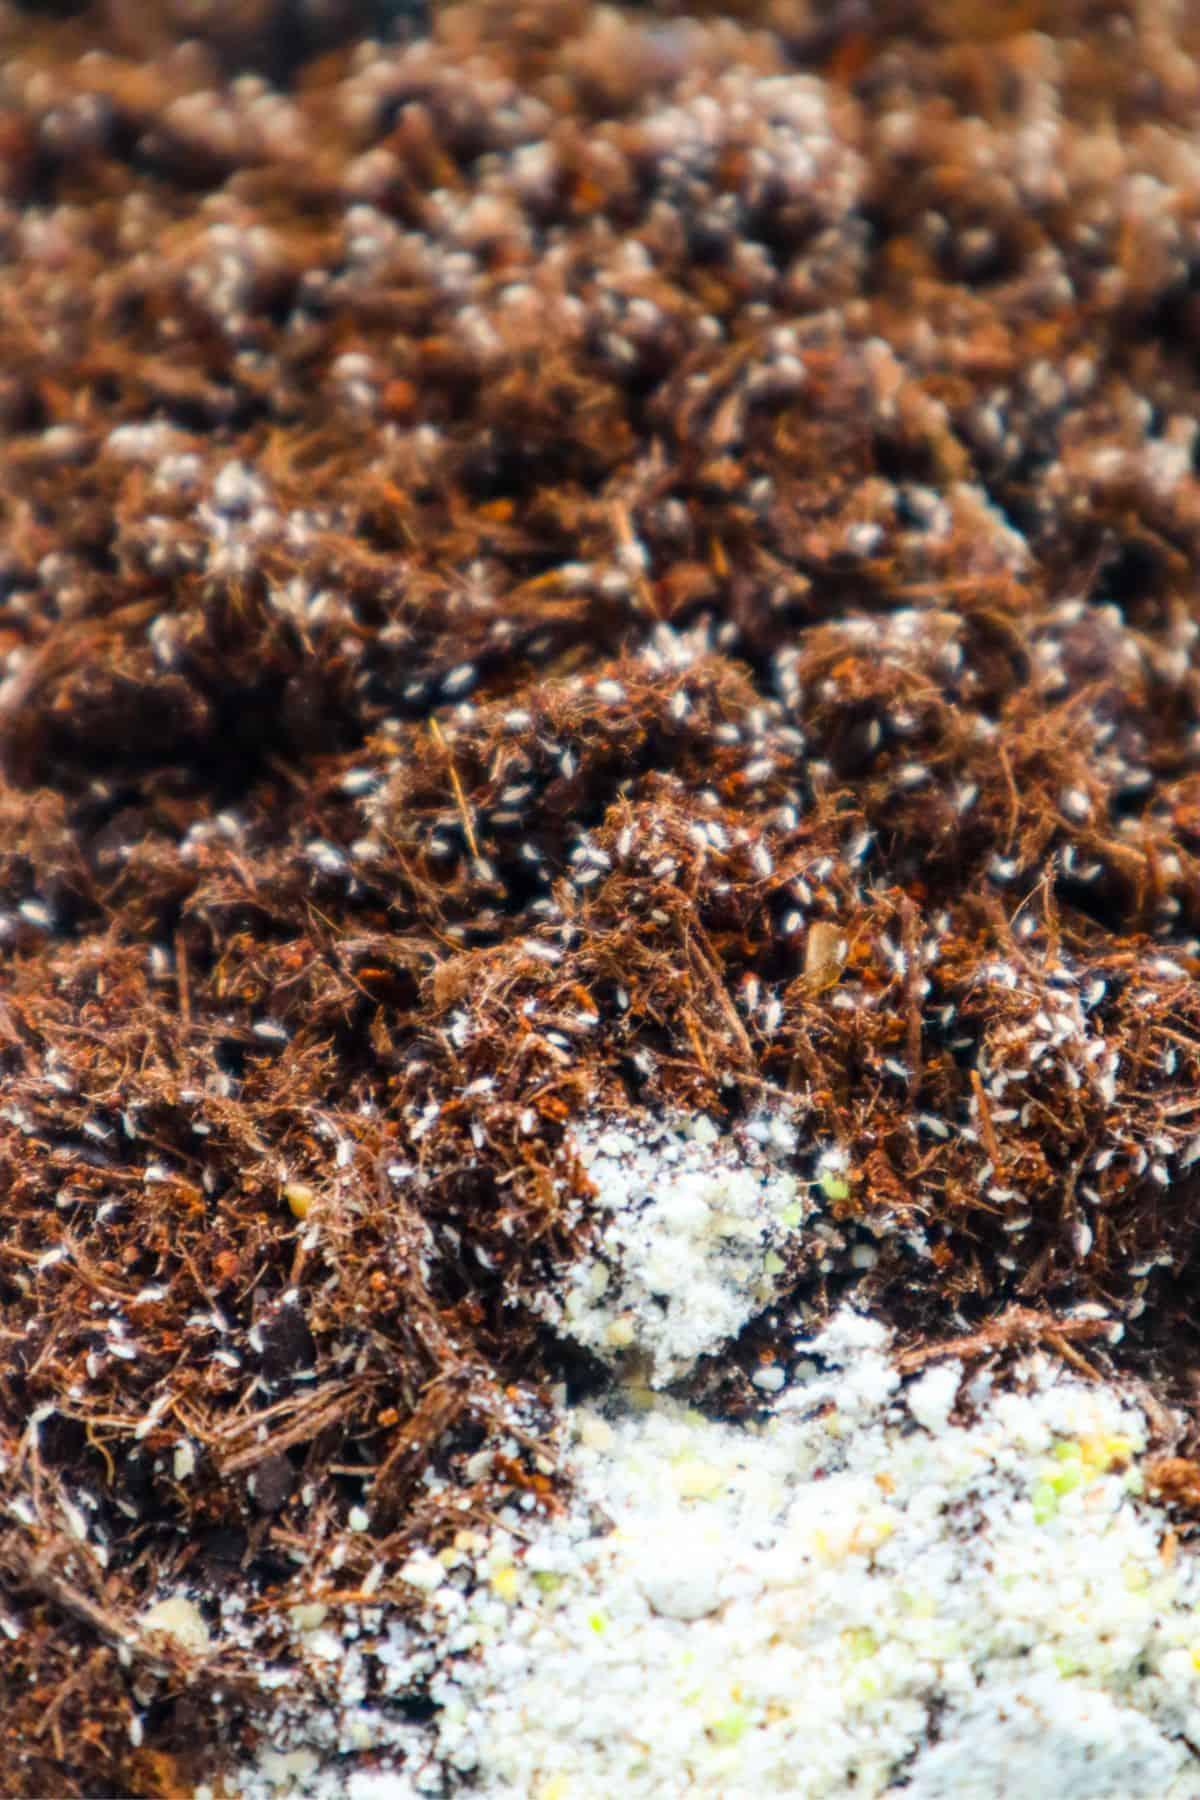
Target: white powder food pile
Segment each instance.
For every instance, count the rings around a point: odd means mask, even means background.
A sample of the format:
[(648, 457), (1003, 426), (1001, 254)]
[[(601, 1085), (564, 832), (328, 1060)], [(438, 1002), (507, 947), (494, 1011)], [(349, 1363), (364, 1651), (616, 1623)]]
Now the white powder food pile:
[(805, 1188), (777, 1160), (795, 1147), (795, 1133), (780, 1116), (754, 1120), (740, 1138), (721, 1137), (704, 1117), (658, 1129), (617, 1126), (574, 1130), (574, 1148), (596, 1191), (591, 1204), (601, 1221), (594, 1247), (571, 1268), (562, 1293), (539, 1295), (534, 1303), (562, 1334), (610, 1362), (641, 1360), (649, 1384), (658, 1388), (685, 1375), (700, 1357), (735, 1337), (774, 1297), (785, 1265), (777, 1250), (806, 1217)]
[[(418, 1557), (410, 1573), (427, 1596), (426, 1637), (393, 1626), (379, 1641), (386, 1687), (400, 1694), (423, 1668), (439, 1710), (429, 1727), (391, 1722), (375, 1731), (385, 1766), (341, 1777), (328, 1756), (300, 1783), (293, 1758), (317, 1722), (279, 1716), (279, 1754), (290, 1754), (290, 1790), (380, 1800), (454, 1791), (460, 1783), (493, 1800), (660, 1800), (693, 1795), (909, 1795), (936, 1800), (1051, 1794), (1058, 1800), (1200, 1797), (1200, 1629), (1198, 1563), (1175, 1543), (1162, 1512), (1139, 1499), (1144, 1419), (1112, 1389), (1083, 1381), (1040, 1353), (1025, 1362), (1018, 1392), (995, 1392), (984, 1375), (968, 1386), (966, 1423), (953, 1414), (961, 1369), (943, 1363), (901, 1390), (883, 1327), (845, 1308), (815, 1340), (795, 1343), (788, 1385), (761, 1426), (719, 1424), (643, 1388), (572, 1415), (575, 1497), (565, 1516), (474, 1539), (465, 1573)], [(323, 1721), (306, 1741), (353, 1743), (346, 1719)], [(261, 1763), (242, 1789), (249, 1798), (278, 1792)]]

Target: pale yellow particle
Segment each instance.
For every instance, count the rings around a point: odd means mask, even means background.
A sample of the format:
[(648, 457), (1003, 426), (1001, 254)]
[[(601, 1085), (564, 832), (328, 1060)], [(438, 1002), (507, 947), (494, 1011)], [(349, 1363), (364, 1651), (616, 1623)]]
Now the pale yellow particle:
[(614, 1319), (607, 1329), (606, 1337), (609, 1344), (615, 1348), (626, 1348), (634, 1342), (635, 1334), (634, 1322), (631, 1315), (625, 1314)]
[(725, 1483), (721, 1470), (696, 1458), (686, 1458), (674, 1467), (672, 1476), (673, 1484), (680, 1497), (686, 1499), (708, 1499), (717, 1493)]
[(614, 1442), (614, 1434), (611, 1426), (604, 1420), (593, 1415), (585, 1415), (579, 1424), (578, 1433), (580, 1440), (585, 1447), (602, 1453), (610, 1450)]
[(328, 1613), (328, 1607), (321, 1602), (313, 1601), (298, 1604), (290, 1609), (290, 1620), (297, 1631), (305, 1632), (318, 1629), (324, 1622)]
[(202, 1654), (210, 1648), (211, 1640), (207, 1625), (197, 1606), (183, 1594), (174, 1594), (154, 1605), (141, 1615), (141, 1624), (146, 1631), (157, 1632), (174, 1639), (180, 1647), (194, 1654)]
[(511, 1565), (505, 1565), (494, 1572), (491, 1577), (491, 1588), (498, 1598), (507, 1603), (515, 1602), (521, 1586), (521, 1578), (516, 1568)]
[(895, 1531), (895, 1521), (883, 1510), (878, 1510), (859, 1522), (850, 1535), (848, 1546), (853, 1553), (866, 1554), (881, 1546)]
[(299, 1221), (307, 1218), (316, 1198), (315, 1191), (307, 1183), (291, 1182), (284, 1186), (283, 1193), (291, 1212)]

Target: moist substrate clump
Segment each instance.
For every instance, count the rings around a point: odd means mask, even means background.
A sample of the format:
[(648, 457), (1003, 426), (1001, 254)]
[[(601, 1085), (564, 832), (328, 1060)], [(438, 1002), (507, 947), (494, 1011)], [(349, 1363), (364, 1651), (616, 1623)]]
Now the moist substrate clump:
[[(254, 1746), (271, 1678), (311, 1682), (287, 1622), (297, 1606), (415, 1606), (399, 1568), (516, 1507), (538, 1517), (560, 1508), (554, 1397), (603, 1382), (605, 1355), (633, 1381), (671, 1378), (729, 1420), (754, 1412), (778, 1332), (817, 1328), (848, 1291), (895, 1327), (914, 1370), (948, 1338), (968, 1365), (1040, 1343), (1088, 1374), (1138, 1382), (1182, 1531), (1197, 1505), (1195, 1280), (1200, 1244), (1200, 379), (1200, 23), (1169, 0), (1011, 6), (765, 4), (696, 19), (550, 0), (437, 12), (339, 8), (291, 33), (292, 6), (0, 8), (0, 1546), (4, 1793), (175, 1792)], [(611, 1210), (588, 1171), (599, 1138), (646, 1123), (742, 1144), (759, 1186), (713, 1227), (727, 1271), (762, 1253), (768, 1314), (693, 1365), (637, 1360), (652, 1290), (598, 1250)]]

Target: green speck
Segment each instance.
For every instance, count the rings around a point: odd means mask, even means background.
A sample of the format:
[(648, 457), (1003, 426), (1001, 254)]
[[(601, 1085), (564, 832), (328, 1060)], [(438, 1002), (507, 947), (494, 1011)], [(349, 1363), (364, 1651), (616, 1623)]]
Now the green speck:
[(783, 1273), (786, 1267), (784, 1260), (777, 1252), (769, 1250), (764, 1259), (764, 1272), (769, 1276), (775, 1276)]
[(782, 1224), (789, 1229), (799, 1226), (803, 1218), (803, 1206), (798, 1202), (794, 1202), (781, 1209), (779, 1216)]
[(719, 1743), (728, 1746), (736, 1745), (747, 1729), (749, 1721), (745, 1713), (739, 1710), (734, 1710), (710, 1721), (707, 1726), (708, 1733)]
[(856, 1660), (863, 1660), (876, 1654), (879, 1647), (878, 1639), (870, 1628), (864, 1627), (851, 1630), (848, 1634), (848, 1648), (850, 1656)]
[(561, 1574), (550, 1571), (536, 1571), (533, 1575), (534, 1584), (544, 1594), (552, 1594), (560, 1588), (565, 1578)]
[(1082, 1465), (1078, 1463), (1066, 1463), (1046, 1478), (1046, 1484), (1060, 1497), (1077, 1487), (1083, 1479)]
[(1059, 1496), (1054, 1487), (1049, 1482), (1039, 1481), (1035, 1486), (1031, 1497), (1035, 1524), (1045, 1524), (1058, 1512)]
[(827, 1199), (833, 1202), (845, 1201), (850, 1195), (850, 1186), (844, 1178), (830, 1171), (826, 1171), (819, 1177), (819, 1184)]
[(599, 1610), (589, 1615), (588, 1622), (590, 1629), (597, 1634), (603, 1634), (607, 1627), (608, 1621), (606, 1615)]

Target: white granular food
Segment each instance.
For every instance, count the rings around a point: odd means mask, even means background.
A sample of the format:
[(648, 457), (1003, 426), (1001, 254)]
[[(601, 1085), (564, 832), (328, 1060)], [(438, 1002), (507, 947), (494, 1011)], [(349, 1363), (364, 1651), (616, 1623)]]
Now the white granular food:
[(611, 1362), (640, 1359), (649, 1385), (659, 1387), (686, 1374), (698, 1359), (737, 1335), (774, 1297), (784, 1265), (776, 1250), (805, 1217), (804, 1187), (774, 1160), (780, 1151), (794, 1149), (795, 1135), (782, 1118), (757, 1120), (739, 1137), (721, 1137), (706, 1118), (668, 1126), (576, 1128), (572, 1144), (596, 1191), (591, 1204), (602, 1222), (594, 1247), (571, 1268), (560, 1295), (541, 1294), (535, 1303), (563, 1335)]
[[(427, 1589), (426, 1637), (393, 1626), (381, 1643), (386, 1687), (399, 1694), (424, 1669), (439, 1710), (432, 1724), (375, 1730), (382, 1759), (368, 1775), (335, 1774), (332, 1757), (306, 1790), (364, 1800), (405, 1800), (466, 1785), (492, 1800), (664, 1800), (691, 1795), (910, 1796), (925, 1800), (1200, 1797), (1200, 1632), (1200, 1564), (1169, 1535), (1164, 1513), (1139, 1499), (1144, 1418), (1111, 1387), (1083, 1382), (1040, 1353), (1027, 1359), (1009, 1393), (978, 1374), (959, 1399), (959, 1367), (939, 1364), (902, 1389), (882, 1326), (847, 1308), (814, 1340), (795, 1343), (789, 1383), (762, 1425), (719, 1424), (643, 1388), (572, 1416), (575, 1498), (566, 1516), (476, 1542), (471, 1583)], [(316, 1741), (348, 1747), (355, 1740), (345, 1716), (322, 1724)], [(242, 1791), (269, 1793), (261, 1765)]]

